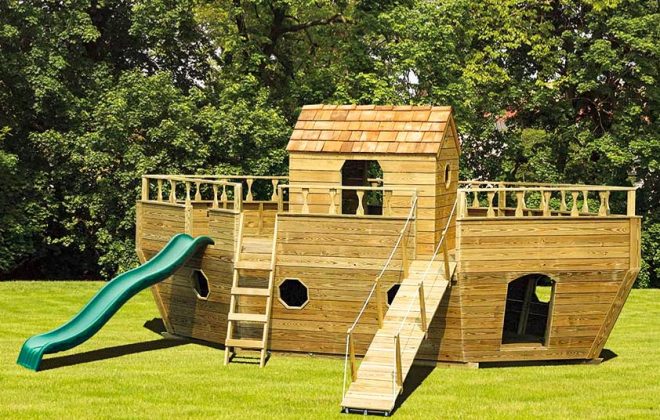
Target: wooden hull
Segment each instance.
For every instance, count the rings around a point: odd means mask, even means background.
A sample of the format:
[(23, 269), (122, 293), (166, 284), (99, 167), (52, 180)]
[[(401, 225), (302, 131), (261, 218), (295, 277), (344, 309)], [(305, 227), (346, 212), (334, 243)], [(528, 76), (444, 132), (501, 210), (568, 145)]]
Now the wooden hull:
[[(429, 325), (429, 335), (419, 351), (418, 359), (443, 362), (476, 362), (581, 359), (598, 358), (639, 270), (639, 217), (550, 220), (532, 217), (527, 220), (508, 220), (472, 218), (456, 222), (456, 248), (457, 274)], [(405, 221), (403, 217), (371, 217), (283, 214), (261, 209), (261, 221), (247, 217), (246, 235), (273, 236), (274, 220), (277, 216), (275, 285), (268, 348), (275, 351), (345, 355), (347, 331), (359, 312)], [(140, 202), (137, 208), (137, 251), (141, 258), (149, 259), (176, 233), (208, 234), (216, 243), (170, 278), (153, 288), (154, 296), (169, 333), (221, 344), (225, 343), (230, 293), (240, 215), (228, 210), (214, 210), (198, 203), (188, 207), (179, 204)], [(528, 273), (543, 273), (556, 282), (547, 339), (544, 345), (511, 346), (502, 344), (502, 331), (508, 283)], [(287, 278), (300, 279), (308, 289), (309, 302), (300, 309), (289, 308), (278, 299), (278, 285)], [(370, 304), (353, 335), (357, 354), (365, 353), (378, 327), (375, 307)], [(383, 278), (383, 293), (402, 279), (401, 269), (404, 256), (399, 251)], [(192, 270), (203, 270), (209, 281), (209, 297), (201, 300), (192, 289)], [(256, 297), (240, 297), (239, 306), (259, 311)], [(250, 336), (250, 328), (243, 328), (242, 335)], [(415, 240), (409, 245), (414, 258)]]

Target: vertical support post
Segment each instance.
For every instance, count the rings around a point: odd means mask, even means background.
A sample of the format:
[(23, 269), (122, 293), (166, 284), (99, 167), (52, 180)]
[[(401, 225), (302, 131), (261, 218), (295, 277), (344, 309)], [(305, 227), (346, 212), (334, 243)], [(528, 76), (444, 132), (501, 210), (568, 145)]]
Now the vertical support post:
[(551, 192), (549, 191), (544, 191), (542, 192), (543, 198), (543, 216), (548, 217), (551, 215), (550, 210), (550, 198)]
[(253, 185), (254, 180), (252, 177), (248, 177), (246, 180), (247, 186), (247, 191), (246, 202), (250, 202), (253, 201), (252, 185)]
[(273, 190), (270, 201), (271, 200), (273, 202), (277, 201), (278, 197), (278, 179), (272, 179), (271, 181)]
[(363, 203), (363, 200), (365, 192), (362, 190), (357, 190), (356, 192), (358, 200), (358, 206), (356, 211), (356, 215), (360, 216), (365, 214)]
[(515, 196), (516, 194), (516, 199), (517, 203), (515, 213), (515, 217), (523, 217), (524, 215), (524, 200), (525, 192), (524, 190), (522, 191), (516, 191)]
[(219, 207), (218, 198), (218, 186), (217, 184), (213, 184), (212, 186), (213, 190), (213, 201), (212, 208), (216, 209)]
[(392, 194), (393, 194), (392, 190), (384, 190), (383, 193), (383, 215), (387, 216), (391, 216), (392, 214), (392, 206), (391, 208)]
[(487, 194), (488, 199), (488, 203), (487, 218), (491, 218), (495, 217), (495, 214), (493, 206), (493, 201), (495, 193), (492, 191), (488, 191)]
[(380, 279), (379, 277), (376, 281), (375, 289), (377, 305), (377, 312), (379, 329), (383, 327), (384, 312), (383, 307), (383, 299), (381, 291), (380, 283)]
[(424, 283), (420, 282), (418, 288), (420, 311), (421, 328), (426, 334), (428, 330), (427, 317), (425, 304), (425, 300), (423, 284)]
[(201, 191), (201, 182), (195, 182), (195, 201), (200, 201), (202, 200)]
[(394, 336), (395, 353), (394, 358), (395, 356), (395, 380), (398, 387), (402, 387), (403, 383), (402, 370), (401, 363), (400, 335), (398, 334)]
[(355, 354), (355, 349), (354, 340), (352, 334), (352, 329), (348, 330), (349, 353), (349, 357), (351, 373), (351, 381), (354, 382), (357, 380), (357, 366)]
[(588, 190), (583, 190), (583, 199), (582, 212), (585, 213), (589, 213), (588, 196)]
[(278, 213), (280, 213), (284, 211), (283, 192), (283, 186), (278, 186), (278, 201), (277, 199), (278, 207)]
[(406, 231), (402, 231), (402, 270), (403, 278), (407, 278), (408, 276), (408, 264), (409, 266), (408, 257), (408, 235), (404, 232)]
[(264, 214), (264, 203), (260, 201), (259, 205), (258, 214), (258, 235), (261, 235), (263, 230)]
[(627, 193), (627, 216), (635, 216), (636, 210), (636, 190), (629, 190)]
[(579, 216), (579, 212), (577, 202), (579, 196), (579, 192), (577, 191), (572, 191), (571, 194), (572, 200), (572, 204), (571, 211), (570, 213), (571, 217), (577, 217)]
[(158, 202), (162, 202), (163, 200), (163, 180), (159, 178), (157, 181), (157, 198)]
[(336, 188), (331, 188), (329, 189), (330, 203), (329, 210), (329, 214), (337, 214), (337, 210), (335, 200), (337, 191)]
[(447, 281), (451, 281), (451, 276), (449, 264), (449, 257), (448, 250), (447, 241), (445, 240), (442, 246), (443, 246), (444, 269), (445, 273), (445, 277)]
[(458, 217), (463, 218), (467, 216), (468, 209), (467, 208), (467, 195), (465, 191), (462, 190), (458, 192)]
[(149, 199), (149, 178), (143, 175), (142, 179), (141, 200), (144, 201), (148, 201)]
[(238, 183), (234, 185), (234, 210), (239, 213), (243, 211), (243, 207), (242, 206), (243, 202), (242, 197), (243, 197), (242, 190), (242, 184)]
[(307, 214), (309, 213), (308, 196), (309, 192), (309, 188), (302, 188), (302, 197), (303, 201), (302, 208), (302, 212), (303, 214)]

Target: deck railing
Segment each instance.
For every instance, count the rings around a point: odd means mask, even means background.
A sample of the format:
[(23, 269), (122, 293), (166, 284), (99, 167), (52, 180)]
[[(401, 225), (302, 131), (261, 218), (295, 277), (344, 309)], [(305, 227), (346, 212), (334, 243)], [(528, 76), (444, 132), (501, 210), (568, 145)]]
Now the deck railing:
[(284, 184), (288, 181), (288, 176), (268, 176), (246, 175), (180, 175), (180, 177), (207, 180), (222, 181), (234, 183), (242, 183), (244, 194), (243, 200), (245, 203), (262, 202), (270, 202), (274, 203), (279, 201), (279, 185)]
[(357, 381), (357, 365), (354, 338), (353, 335), (355, 330), (372, 298), (376, 297), (376, 309), (379, 328), (383, 327), (384, 311), (383, 293), (381, 289), (381, 281), (396, 254), (397, 250), (401, 247), (402, 251), (402, 271), (404, 276), (406, 276), (409, 268), (408, 248), (409, 244), (408, 237), (414, 228), (413, 220), (415, 220), (418, 200), (415, 193), (404, 225), (383, 267), (375, 279), (370, 291), (353, 323), (347, 331), (344, 369), (342, 397), (346, 395), (346, 382), (348, 369), (350, 365), (350, 372), (351, 382)]
[(142, 175), (142, 182), (141, 201), (146, 202), (152, 202), (176, 204), (209, 203), (212, 209), (230, 209), (236, 212), (242, 211), (243, 197), (242, 184), (222, 180), (202, 179), (188, 176), (170, 175)]
[[(300, 207), (299, 212), (303, 214), (327, 214), (332, 215), (345, 214), (346, 209), (342, 209), (342, 191), (354, 191), (357, 198), (357, 205), (354, 213), (347, 213), (351, 215), (362, 216), (366, 215), (365, 195), (369, 193), (377, 193), (382, 194), (382, 216), (402, 216), (406, 213), (397, 214), (397, 210), (402, 209), (408, 210), (408, 203), (404, 207), (392, 205), (393, 196), (406, 196), (410, 198), (410, 203), (417, 200), (417, 194), (416, 189), (404, 188), (395, 188), (379, 186), (344, 186), (340, 185), (332, 186), (304, 185), (279, 185), (279, 199), (278, 212), (284, 212), (284, 198), (287, 191), (290, 198), (293, 192), (300, 194), (300, 201), (293, 202), (289, 200), (289, 210), (293, 204)], [(310, 195), (323, 197), (322, 203), (312, 202)], [(372, 180), (377, 184), (380, 180)], [(318, 212), (318, 208), (323, 209)]]
[[(555, 217), (604, 217), (620, 215), (635, 216), (636, 187), (623, 187), (570, 184), (521, 183), (478, 181), (460, 181), (458, 192), (458, 218), (481, 217), (492, 218), (507, 217), (520, 218), (528, 216)], [(612, 207), (617, 210), (612, 213)]]

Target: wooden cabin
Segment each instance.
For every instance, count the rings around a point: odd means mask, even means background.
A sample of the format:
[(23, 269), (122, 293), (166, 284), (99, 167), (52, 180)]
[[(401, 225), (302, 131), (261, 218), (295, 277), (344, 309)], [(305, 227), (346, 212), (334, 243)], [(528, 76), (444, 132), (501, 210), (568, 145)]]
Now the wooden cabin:
[(153, 287), (153, 295), (169, 333), (225, 345), (225, 364), (247, 349), (259, 350), (263, 367), (268, 351), (315, 353), (347, 357), (343, 408), (390, 413), (414, 361), (475, 366), (483, 362), (542, 360), (597, 360), (638, 273), (640, 261), (640, 218), (635, 215), (635, 189), (625, 187), (472, 181), (458, 181), (459, 145), (451, 107), (311, 105), (303, 108), (287, 148), (290, 158), (289, 177), (217, 175), (144, 175), (141, 199), (137, 203), (136, 249), (142, 262), (156, 254), (175, 233), (209, 236), (216, 242), (170, 278)]

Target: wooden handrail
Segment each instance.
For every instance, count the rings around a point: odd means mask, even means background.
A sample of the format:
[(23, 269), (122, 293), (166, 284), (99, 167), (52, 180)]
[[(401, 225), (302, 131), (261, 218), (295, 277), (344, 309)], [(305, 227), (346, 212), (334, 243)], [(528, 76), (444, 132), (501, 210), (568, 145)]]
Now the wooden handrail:
[[(242, 185), (239, 183), (202, 179), (198, 179), (190, 177), (159, 175), (142, 175), (142, 187), (141, 200), (147, 202), (167, 203), (174, 204), (182, 202), (188, 206), (195, 202), (206, 202), (211, 203), (211, 208), (215, 209), (219, 209), (221, 204), (223, 209), (227, 209), (227, 205), (230, 201), (227, 192), (227, 188), (233, 192), (233, 211), (238, 212), (242, 211)], [(184, 190), (184, 195), (182, 199), (177, 198), (177, 186), (182, 183)], [(155, 186), (156, 195), (152, 199), (151, 188), (153, 181), (156, 181)], [(209, 190), (203, 192), (203, 186), (210, 186), (211, 194), (209, 198), (208, 194)], [(168, 185), (169, 190), (167, 200), (165, 200), (165, 185)], [(219, 199), (218, 195), (222, 186), (222, 194)]]

